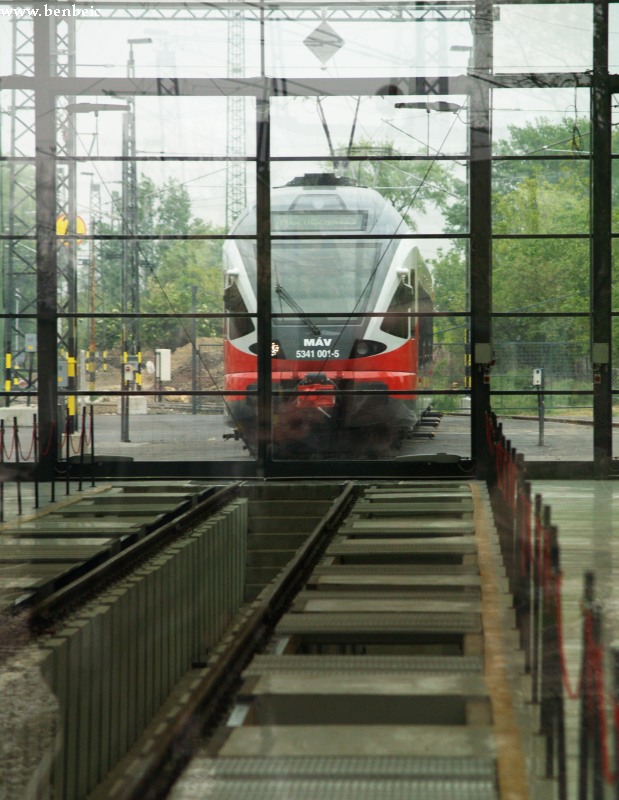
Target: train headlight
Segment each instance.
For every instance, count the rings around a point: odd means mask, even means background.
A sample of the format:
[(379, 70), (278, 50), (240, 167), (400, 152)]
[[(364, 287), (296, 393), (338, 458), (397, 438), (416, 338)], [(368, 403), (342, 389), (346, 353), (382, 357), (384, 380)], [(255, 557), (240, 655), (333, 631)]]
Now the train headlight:
[[(285, 354), (283, 348), (278, 340), (272, 340), (270, 347), (270, 354), (272, 358), (279, 359), (285, 359)], [(249, 346), (249, 351), (255, 355), (259, 354), (258, 353), (258, 343), (254, 343)]]
[(386, 344), (370, 340), (357, 340), (354, 345), (351, 354), (351, 358), (369, 357), (382, 352), (386, 349)]

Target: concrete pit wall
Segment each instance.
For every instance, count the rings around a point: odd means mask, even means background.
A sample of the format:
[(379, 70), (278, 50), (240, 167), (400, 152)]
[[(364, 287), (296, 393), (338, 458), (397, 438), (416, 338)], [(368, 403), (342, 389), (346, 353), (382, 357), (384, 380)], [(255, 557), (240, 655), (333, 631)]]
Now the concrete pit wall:
[[(20, 654), (5, 689), (11, 688), (11, 704), (0, 689), (0, 706), (23, 709), (23, 714), (11, 713), (2, 726), (3, 734), (31, 749), (28, 755), (29, 770), (24, 770), (25, 756), (17, 747), (13, 760), (4, 758), (0, 764), (0, 785), (10, 790), (2, 800), (23, 800), (28, 797), (76, 800), (86, 797), (133, 744), (182, 676), (219, 640), (243, 601), (247, 532), (247, 500), (234, 501), (76, 613), (63, 627)], [(41, 706), (42, 719), (28, 703), (15, 703), (15, 685), (23, 684), (23, 692), (31, 691), (33, 669), (42, 674), (50, 691)], [(49, 734), (36, 739), (27, 733), (38, 716)], [(26, 786), (20, 776), (32, 778), (34, 764), (40, 765), (36, 787)], [(24, 680), (16, 680), (21, 669)]]

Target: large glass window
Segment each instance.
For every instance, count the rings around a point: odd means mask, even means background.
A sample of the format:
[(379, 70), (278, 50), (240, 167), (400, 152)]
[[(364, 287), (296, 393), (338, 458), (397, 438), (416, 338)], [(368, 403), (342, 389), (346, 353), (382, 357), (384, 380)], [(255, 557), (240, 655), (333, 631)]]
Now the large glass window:
[[(481, 453), (480, 410), (470, 405), (489, 375), (471, 359), (493, 327), (494, 368), (489, 377), (492, 405), (507, 416), (536, 411), (539, 396), (531, 371), (543, 370), (546, 418), (592, 414), (600, 373), (591, 366), (591, 321), (598, 332), (600, 289), (590, 236), (599, 226), (605, 183), (591, 168), (590, 86), (593, 66), (594, 20), (591, 2), (495, 3), (483, 25), (474, 19), (476, 7), (456, 2), (341, 5), (126, 4), (110, 1), (97, 4), (97, 14), (49, 21), (50, 61), (38, 60), (35, 79), (34, 28), (29, 12), (0, 15), (0, 203), (5, 405), (33, 404), (42, 386), (49, 392), (49, 342), (57, 337), (58, 396), (72, 417), (91, 399), (117, 442), (118, 454), (146, 460), (173, 457), (154, 418), (209, 417), (196, 439), (195, 460), (288, 459), (397, 459), (444, 452), (467, 458)], [(316, 417), (347, 433), (322, 447), (298, 447), (305, 422)], [(439, 431), (453, 433), (454, 439), (421, 440), (420, 416), (429, 410), (445, 413)], [(618, 139), (612, 134), (611, 182), (613, 255), (616, 262)], [(617, 3), (610, 3), (609, 69), (617, 71)], [(145, 449), (138, 451), (127, 428), (144, 407), (149, 421), (135, 422)], [(396, 436), (375, 421), (394, 419)], [(613, 314), (618, 314), (616, 282), (612, 280)], [(367, 434), (369, 445), (360, 452), (354, 445)], [(220, 441), (220, 429), (240, 438)]]
[(342, 7), (312, 9), (301, 15), (291, 8), (270, 16), (265, 26), (267, 74), (287, 78), (323, 76), (336, 77), (356, 77), (361, 74), (369, 78), (382, 77), (389, 78), (433, 73), (458, 74), (462, 67), (463, 57), (459, 48), (472, 46), (469, 11), (460, 7), (450, 9), (449, 5), (420, 7), (413, 3), (390, 7), (360, 3)]
[(611, 73), (615, 73), (619, 72), (619, 5), (611, 3), (609, 6), (609, 69)]
[[(517, 431), (517, 417), (524, 416), (543, 426), (568, 421), (588, 423), (588, 449), (579, 457), (592, 459), (592, 376), (590, 353), (590, 163), (589, 117), (587, 92), (573, 88), (509, 92), (504, 90), (495, 93), (495, 159), (493, 165), (493, 262), (492, 277), (494, 366), (491, 379), (493, 409), (504, 417), (506, 430)], [(525, 434), (518, 448), (533, 460), (547, 460), (549, 441), (548, 429)], [(578, 428), (558, 427), (555, 435), (570, 435)], [(525, 17), (530, 8), (519, 6), (513, 18)], [(565, 460), (570, 454), (554, 448), (557, 460)], [(529, 438), (542, 435), (544, 451)], [(515, 113), (520, 104), (524, 112), (520, 117)]]
[[(80, 21), (76, 47), (76, 74), (106, 78), (122, 77), (128, 75), (139, 78), (154, 77), (161, 80), (161, 95), (178, 94), (177, 79), (185, 77), (206, 78), (249, 77), (260, 72), (259, 31), (259, 12), (249, 7), (242, 12), (234, 11), (230, 14), (227, 9), (216, 4), (186, 3), (176, 8), (163, 6), (159, 9), (123, 8), (121, 3), (115, 6), (98, 3), (98, 17), (84, 18)], [(236, 25), (237, 58), (232, 60), (228, 47), (228, 38), (231, 25)], [(182, 137), (182, 130), (177, 128), (178, 135)]]
[[(272, 266), (273, 273), (272, 288), (272, 307), (281, 313), (290, 310), (301, 315), (305, 312), (363, 312), (367, 307), (374, 283), (379, 274), (383, 248), (378, 243), (356, 242), (336, 242), (325, 240), (318, 243), (308, 243), (296, 244), (284, 242), (274, 243)], [(294, 296), (285, 287), (293, 287)]]
[[(232, 102), (220, 97), (120, 97), (109, 103), (94, 96), (57, 104), (59, 122), (56, 195), (59, 338), (60, 399), (71, 428), (75, 426), (80, 404), (93, 401), (108, 453), (115, 435), (117, 454), (140, 460), (178, 458), (174, 434), (162, 436), (162, 428), (177, 430), (180, 442), (195, 428), (192, 445), (183, 450), (186, 461), (248, 459), (249, 452), (224, 436), (234, 428), (233, 396), (225, 393), (229, 388), (251, 394), (252, 390), (234, 383), (240, 365), (232, 363), (224, 346), (226, 332), (255, 326), (246, 307), (231, 300), (233, 280), (225, 278), (224, 246), (230, 247), (229, 228), (255, 196), (255, 136), (255, 108), (251, 98), (234, 98), (242, 129), (232, 154), (222, 126), (204, 127), (204, 120), (225, 117)], [(255, 223), (244, 228), (246, 236), (255, 233)], [(171, 121), (182, 118), (181, 127)]]
[[(468, 318), (468, 98), (464, 95), (430, 98), (403, 93), (397, 96), (275, 98), (272, 103), (271, 274), (273, 421), (273, 452), (277, 458), (393, 459), (414, 455), (421, 440), (430, 452), (421, 423), (432, 407), (450, 413), (468, 409), (470, 329)], [(463, 458), (470, 456), (469, 419), (464, 413), (456, 422), (464, 436), (444, 441), (439, 447)], [(245, 248), (252, 271), (255, 263), (245, 243)]]
[(494, 59), (496, 71), (512, 73), (523, 72), (575, 72), (590, 69), (592, 65), (592, 12), (590, 3), (531, 3), (524, 3), (496, 5), (498, 11), (494, 27)]

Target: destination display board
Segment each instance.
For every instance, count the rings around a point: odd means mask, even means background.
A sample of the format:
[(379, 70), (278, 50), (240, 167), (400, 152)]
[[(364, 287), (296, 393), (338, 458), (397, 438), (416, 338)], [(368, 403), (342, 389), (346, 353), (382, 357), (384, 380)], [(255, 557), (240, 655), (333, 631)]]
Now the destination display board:
[(318, 233), (333, 232), (341, 233), (362, 231), (366, 229), (367, 223), (367, 211), (327, 210), (329, 211), (299, 210), (300, 211), (271, 212), (272, 232), (314, 232)]

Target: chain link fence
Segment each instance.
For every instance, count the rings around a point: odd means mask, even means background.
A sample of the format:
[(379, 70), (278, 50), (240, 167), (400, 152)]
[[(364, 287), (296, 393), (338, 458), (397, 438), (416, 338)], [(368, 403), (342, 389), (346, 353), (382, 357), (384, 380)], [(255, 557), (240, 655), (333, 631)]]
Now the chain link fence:
[[(588, 340), (566, 342), (502, 341), (493, 343), (494, 357), (496, 361), (491, 373), (491, 390), (522, 392), (527, 394), (506, 396), (494, 395), (492, 401), (493, 410), (499, 414), (522, 413), (538, 414), (539, 391), (544, 393), (543, 399), (546, 412), (584, 414), (592, 407), (592, 399), (572, 392), (591, 390), (593, 378), (590, 357), (590, 345)], [(459, 390), (470, 387), (466, 380), (466, 347), (460, 343), (440, 343), (434, 347), (434, 388)], [(462, 395), (437, 396), (433, 405), (447, 411), (460, 409)], [(561, 395), (549, 395), (548, 392), (565, 392)]]
[[(492, 407), (498, 413), (537, 412), (540, 392), (544, 394), (543, 400), (546, 412), (583, 414), (592, 407), (591, 397), (571, 394), (576, 391), (591, 390), (593, 378), (590, 357), (590, 344), (588, 340), (566, 342), (505, 341), (494, 343), (493, 347), (496, 363), (492, 371), (491, 384), (492, 391), (513, 391), (534, 392), (534, 395), (516, 396), (493, 396)], [(565, 395), (549, 395), (548, 392), (565, 391)]]

